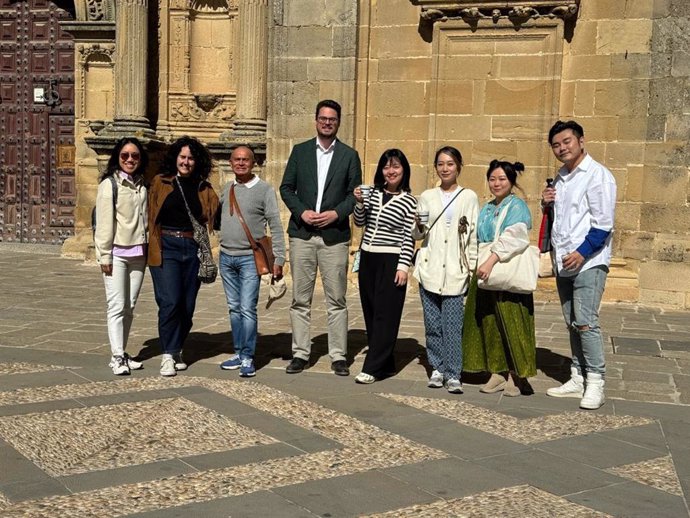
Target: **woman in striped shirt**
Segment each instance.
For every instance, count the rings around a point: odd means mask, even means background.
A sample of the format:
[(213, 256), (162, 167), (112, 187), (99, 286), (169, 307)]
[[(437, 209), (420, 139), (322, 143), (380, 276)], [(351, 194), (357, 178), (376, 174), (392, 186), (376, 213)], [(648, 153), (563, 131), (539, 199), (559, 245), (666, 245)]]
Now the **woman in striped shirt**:
[(412, 261), (414, 241), (411, 235), (417, 202), (410, 192), (410, 165), (404, 153), (398, 149), (390, 149), (381, 154), (374, 178), (374, 188), (366, 198), (359, 187), (353, 191), (357, 202), (354, 211), (354, 220), (356, 225), (365, 229), (362, 237), (359, 276), (359, 288), (368, 341), (368, 351), (361, 373), (354, 379), (358, 383), (368, 384), (395, 373), (393, 352), (396, 343), (405, 299), (408, 271)]

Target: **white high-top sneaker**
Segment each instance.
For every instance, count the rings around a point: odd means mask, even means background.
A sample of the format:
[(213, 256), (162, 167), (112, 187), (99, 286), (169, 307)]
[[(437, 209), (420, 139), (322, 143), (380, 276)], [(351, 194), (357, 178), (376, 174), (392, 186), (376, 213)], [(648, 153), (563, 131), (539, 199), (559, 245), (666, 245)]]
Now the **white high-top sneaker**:
[(571, 379), (559, 387), (549, 388), (546, 392), (548, 396), (559, 397), (582, 398), (584, 393), (584, 377), (580, 375), (575, 367), (571, 367)]
[(587, 373), (586, 386), (583, 398), (580, 403), (580, 408), (591, 410), (595, 410), (601, 407), (605, 403), (604, 390), (604, 386), (605, 382), (602, 375), (597, 373)]

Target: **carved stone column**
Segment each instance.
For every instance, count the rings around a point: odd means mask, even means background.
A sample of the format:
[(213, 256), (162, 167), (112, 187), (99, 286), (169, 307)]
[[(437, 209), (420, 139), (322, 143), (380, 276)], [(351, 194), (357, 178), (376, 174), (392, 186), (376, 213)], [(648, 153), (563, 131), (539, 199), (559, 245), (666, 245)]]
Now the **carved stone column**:
[(106, 129), (112, 132), (123, 133), (140, 133), (153, 135), (149, 121), (146, 116), (146, 107), (148, 23), (148, 0), (121, 0), (117, 2), (116, 21), (116, 61), (114, 75), (115, 113), (113, 126)]
[(268, 39), (267, 12), (268, 0), (241, 0), (239, 7), (239, 66), (237, 96), (237, 113), (232, 138), (265, 136), (266, 132), (267, 57)]

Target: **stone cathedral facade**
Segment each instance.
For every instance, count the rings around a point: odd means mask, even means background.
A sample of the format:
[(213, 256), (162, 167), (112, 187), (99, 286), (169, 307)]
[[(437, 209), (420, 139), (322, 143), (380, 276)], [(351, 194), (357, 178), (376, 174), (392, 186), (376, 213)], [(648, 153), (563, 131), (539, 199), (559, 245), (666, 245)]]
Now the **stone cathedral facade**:
[(538, 197), (546, 178), (554, 175), (558, 166), (546, 142), (546, 131), (556, 119), (576, 118), (585, 128), (588, 152), (611, 169), (618, 182), (614, 258), (606, 298), (690, 308), (690, 3), (684, 0), (133, 0), (21, 1), (0, 0), (0, 112), (4, 134), (0, 143), (0, 213), (3, 241), (63, 243), (64, 254), (85, 255), (91, 243), (90, 210), (94, 203), (98, 174), (112, 145), (121, 135), (134, 134), (145, 140), (154, 157), (150, 173), (155, 174), (155, 158), (173, 138), (194, 135), (207, 144), (218, 161), (212, 180), (218, 185), (231, 177), (226, 159), (236, 144), (249, 143), (257, 152), (262, 176), (277, 186), (292, 145), (313, 135), (314, 104), (321, 98), (334, 98), (344, 106), (340, 137), (357, 148), (363, 160), (365, 178), (371, 181), (379, 154), (389, 146), (403, 149), (412, 162), (414, 194), (436, 183), (431, 164), (436, 147), (447, 142), (461, 149), (466, 163), (460, 182), (488, 200), (484, 173), (491, 158), (523, 161), (528, 169), (520, 182), (538, 228)]

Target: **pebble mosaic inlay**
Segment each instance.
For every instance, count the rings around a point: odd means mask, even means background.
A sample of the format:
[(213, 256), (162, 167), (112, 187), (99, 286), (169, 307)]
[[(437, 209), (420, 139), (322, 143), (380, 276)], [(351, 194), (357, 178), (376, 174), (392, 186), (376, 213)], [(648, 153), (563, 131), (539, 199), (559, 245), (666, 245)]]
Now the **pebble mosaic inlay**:
[(557, 517), (580, 518), (609, 518), (611, 516), (571, 502), (552, 494), (528, 485), (523, 485), (485, 492), (463, 498), (418, 505), (379, 514), (370, 515), (366, 518), (376, 518), (393, 517), (400, 518), (411, 517), (418, 518), (457, 517), (488, 518), (518, 516), (533, 518), (550, 518)]
[(665, 456), (645, 461), (611, 468), (607, 470), (612, 473), (655, 488), (677, 496), (684, 496), (672, 458), (669, 456)]
[(277, 442), (272, 438), (250, 429), (184, 398), (166, 399), (81, 408), (0, 418), (0, 436), (49, 474), (55, 476), (69, 475), (136, 465), (186, 456), (217, 452)]
[(67, 495), (60, 495), (13, 504), (3, 511), (3, 516), (27, 516), (44, 515), (77, 517), (84, 516), (119, 516), (211, 500), (310, 481), (347, 475), (375, 469), (382, 469), (447, 457), (443, 452), (414, 442), (330, 409), (254, 382), (243, 382), (180, 377), (176, 380), (148, 379), (92, 383), (87, 385), (72, 385), (60, 387), (60, 395), (39, 389), (20, 389), (12, 394), (0, 393), (0, 404), (16, 404), (20, 401), (30, 402), (110, 394), (133, 391), (174, 389), (181, 386), (201, 386), (230, 398), (249, 404), (253, 407), (342, 444), (343, 448), (188, 474), (133, 484), (128, 484)]
[(24, 362), (0, 362), (0, 375), (7, 375), (20, 374), (35, 373), (64, 370), (71, 367), (60, 366), (40, 364), (35, 364)]
[(532, 418), (521, 419), (488, 409), (469, 404), (461, 401), (425, 398), (393, 394), (378, 394), (384, 397), (457, 422), (522, 444), (531, 444), (627, 427), (646, 425), (654, 420), (640, 417), (609, 415), (581, 411), (569, 412)]

